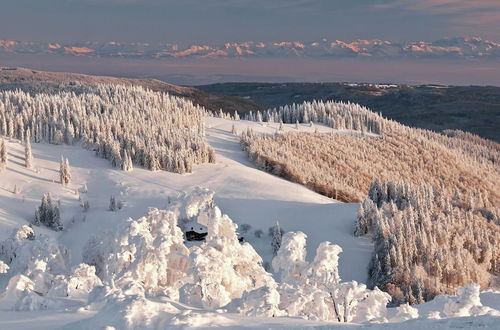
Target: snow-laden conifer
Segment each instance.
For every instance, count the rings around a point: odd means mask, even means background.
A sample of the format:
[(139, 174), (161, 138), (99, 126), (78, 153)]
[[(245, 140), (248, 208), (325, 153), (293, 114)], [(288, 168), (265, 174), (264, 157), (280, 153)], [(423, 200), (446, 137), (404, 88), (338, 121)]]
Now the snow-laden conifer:
[(44, 225), (56, 231), (59, 231), (63, 229), (62, 221), (61, 220), (59, 207), (52, 200), (50, 193), (48, 193), (43, 195), (40, 207), (39, 206), (35, 212), (35, 216), (32, 222), (35, 226)]
[(68, 159), (61, 156), (59, 171), (60, 180), (61, 184), (66, 185), (70, 183), (71, 179), (71, 174), (70, 170), (69, 161)]
[(5, 141), (3, 137), (1, 140), (0, 138), (0, 172), (4, 170), (7, 164), (8, 159), (7, 146)]
[(31, 144), (31, 138), (30, 131), (28, 130), (25, 137), (25, 164), (26, 168), (32, 168), (33, 166), (33, 160)]
[(279, 249), (281, 245), (282, 238), (282, 234), (280, 226), (278, 222), (277, 221), (273, 227), (272, 238), (271, 244), (273, 252), (273, 255), (276, 256), (277, 252)]

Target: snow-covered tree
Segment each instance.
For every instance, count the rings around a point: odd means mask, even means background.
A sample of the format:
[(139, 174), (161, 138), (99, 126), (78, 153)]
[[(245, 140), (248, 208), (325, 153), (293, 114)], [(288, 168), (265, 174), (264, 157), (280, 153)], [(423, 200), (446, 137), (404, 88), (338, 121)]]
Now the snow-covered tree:
[(307, 235), (302, 232), (288, 232), (283, 235), (280, 249), (278, 250), (277, 255), (273, 258), (272, 263), (273, 270), (280, 275), (281, 282), (292, 283), (299, 281), (303, 274), (305, 264), (306, 250), (305, 248)]
[(26, 168), (32, 168), (33, 166), (33, 160), (31, 144), (31, 137), (29, 129), (26, 134), (25, 141), (25, 164)]
[(117, 202), (115, 197), (116, 196), (112, 195), (110, 197), (109, 208), (107, 208), (111, 211), (115, 212), (119, 210), (118, 202)]
[(71, 179), (71, 174), (70, 170), (69, 161), (68, 159), (61, 156), (59, 172), (60, 178), (60, 182), (64, 185), (66, 185), (70, 183)]
[(224, 306), (234, 299), (242, 297), (245, 291), (251, 291), (262, 287), (275, 285), (271, 275), (264, 270), (261, 258), (249, 243), (240, 244), (236, 232), (237, 227), (227, 215), (222, 215), (218, 207), (210, 207), (200, 216), (207, 220), (208, 232), (205, 243), (193, 249), (190, 255), (191, 266), (188, 272), (191, 281), (182, 288), (181, 297), (185, 302), (210, 308), (216, 308)]
[(280, 308), (284, 309), (290, 316), (303, 316), (317, 319), (341, 322), (349, 322), (354, 321), (358, 323), (375, 321), (379, 322), (385, 321), (386, 305), (390, 299), (389, 295), (377, 289), (369, 291), (364, 284), (359, 284), (354, 281), (341, 283), (338, 271), (338, 256), (342, 249), (337, 245), (326, 242), (321, 243), (317, 249), (315, 258), (310, 264), (305, 261), (305, 234), (299, 233), (286, 233), (283, 237), (283, 243), (277, 255), (273, 260), (273, 268), (281, 274), (281, 283), (278, 289), (280, 296)]
[(38, 226), (42, 224), (56, 231), (59, 231), (63, 229), (63, 226), (61, 220), (59, 207), (53, 202), (50, 193), (48, 193), (43, 195), (40, 207), (36, 208), (34, 220), (32, 222), (33, 224)]
[(364, 107), (357, 104), (330, 101), (326, 102), (313, 100), (312, 102), (305, 102), (301, 104), (294, 104), (268, 110), (264, 112), (264, 116), (259, 110), (255, 115), (251, 112), (245, 116), (245, 119), (260, 122), (263, 117), (267, 121), (282, 122), (290, 124), (294, 124), (297, 130), (300, 122), (308, 124), (315, 122), (324, 123), (335, 129), (346, 129), (381, 134), (384, 127), (383, 118)]
[(133, 169), (133, 163), (131, 158), (127, 150), (125, 150), (124, 153), (122, 163), (122, 170), (127, 171), (132, 171)]
[(492, 254), (500, 238), (500, 234), (496, 229), (497, 225), (484, 218), (484, 211), (473, 211), (468, 202), (456, 200), (457, 192), (449, 195), (441, 189), (426, 184), (414, 185), (404, 182), (385, 182), (375, 179), (369, 190), (368, 198), (361, 204), (355, 231), (356, 235), (371, 235), (374, 242), (374, 250), (369, 269), (369, 283), (371, 287), (377, 286), (391, 294), (394, 305), (406, 302), (413, 304), (421, 303), (443, 293), (452, 293), (455, 288), (473, 281), (485, 286), (489, 285), (490, 274), (500, 274), (496, 266), (500, 257), (496, 254)]
[(84, 248), (83, 257), (84, 262), (96, 267), (96, 272), (102, 281), (108, 285), (113, 283), (120, 287), (133, 286), (142, 287), (141, 291), (153, 294), (166, 294), (175, 298), (179, 295), (175, 292), (182, 283), (178, 281), (184, 276), (188, 265), (188, 251), (184, 244), (183, 233), (177, 225), (177, 218), (174, 212), (162, 210), (152, 209), (143, 217), (137, 220), (129, 219), (121, 224), (114, 233), (103, 233), (92, 238)]
[(271, 244), (273, 251), (273, 256), (276, 256), (277, 252), (279, 249), (281, 245), (282, 238), (282, 234), (280, 226), (278, 222), (277, 221), (273, 227), (272, 239)]
[(0, 172), (5, 169), (8, 159), (7, 146), (4, 139), (2, 139), (4, 138), (0, 139)]

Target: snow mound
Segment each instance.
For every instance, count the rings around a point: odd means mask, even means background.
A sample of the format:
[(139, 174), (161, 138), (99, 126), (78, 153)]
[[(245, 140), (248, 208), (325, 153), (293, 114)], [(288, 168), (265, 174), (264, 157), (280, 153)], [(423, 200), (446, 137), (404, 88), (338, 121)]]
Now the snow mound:
[(144, 216), (137, 220), (129, 219), (121, 224), (113, 233), (102, 233), (89, 241), (84, 250), (83, 261), (96, 267), (98, 275), (106, 285), (115, 282), (118, 287), (125, 287), (131, 285), (138, 285), (149, 294), (156, 295), (161, 294), (172, 295), (171, 289), (178, 287), (178, 282), (184, 275), (188, 265), (188, 250), (184, 244), (184, 239), (182, 231), (177, 225), (177, 217), (174, 212), (165, 210), (152, 209)]
[(208, 208), (203, 207), (203, 211), (199, 213), (198, 218), (205, 218), (208, 229), (206, 240), (200, 247), (193, 247), (190, 254), (191, 266), (188, 271), (189, 281), (182, 289), (182, 301), (207, 308), (218, 308), (226, 305), (236, 298), (241, 298), (245, 291), (251, 291), (267, 285), (275, 286), (275, 283), (271, 275), (264, 270), (261, 258), (249, 243), (240, 244), (236, 231), (237, 226), (227, 215), (223, 215), (218, 207), (213, 204), (213, 194), (207, 191), (203, 191), (201, 200), (206, 201), (200, 205), (212, 205)]
[(315, 259), (310, 263), (305, 262), (306, 254), (305, 250), (306, 236), (303, 232), (291, 232), (285, 234), (280, 248), (273, 262), (273, 268), (281, 274), (281, 283), (278, 288), (280, 295), (280, 309), (285, 310), (289, 316), (300, 316), (315, 320), (362, 323), (367, 322), (386, 322), (387, 304), (390, 300), (390, 296), (376, 288), (370, 291), (364, 284), (360, 284), (355, 281), (341, 283), (338, 268), (339, 255), (342, 251), (341, 247), (328, 242), (321, 243), (317, 249)]

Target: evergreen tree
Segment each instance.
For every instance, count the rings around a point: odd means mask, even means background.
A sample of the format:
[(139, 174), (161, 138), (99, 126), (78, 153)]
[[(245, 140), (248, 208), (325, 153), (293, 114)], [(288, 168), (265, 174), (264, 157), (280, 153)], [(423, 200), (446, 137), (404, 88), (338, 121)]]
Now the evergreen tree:
[(4, 139), (2, 138), (0, 141), (0, 173), (6, 167), (8, 159), (7, 147)]
[(43, 195), (40, 207), (35, 211), (35, 217), (31, 223), (38, 226), (42, 224), (56, 231), (59, 231), (63, 229), (63, 226), (61, 220), (59, 207), (53, 203), (50, 193), (48, 193)]
[(282, 234), (280, 226), (278, 222), (276, 222), (273, 228), (272, 242), (271, 243), (273, 251), (273, 256), (276, 256), (279, 249), (281, 245), (282, 239)]
[(124, 154), (122, 162), (122, 170), (127, 171), (132, 171), (133, 169), (133, 163), (131, 158), (127, 150), (125, 148), (124, 153)]
[(31, 141), (30, 143), (31, 137), (29, 129), (27, 133), (26, 132), (25, 151), (25, 164), (26, 168), (32, 168), (33, 166), (33, 159), (31, 145)]
[(67, 158), (61, 157), (59, 175), (60, 173), (60, 180), (61, 184), (66, 185), (70, 183), (71, 179), (71, 175), (70, 170), (69, 161)]
[(110, 197), (109, 210), (115, 212), (119, 210), (119, 206), (116, 200), (115, 196), (111, 195), (113, 196)]

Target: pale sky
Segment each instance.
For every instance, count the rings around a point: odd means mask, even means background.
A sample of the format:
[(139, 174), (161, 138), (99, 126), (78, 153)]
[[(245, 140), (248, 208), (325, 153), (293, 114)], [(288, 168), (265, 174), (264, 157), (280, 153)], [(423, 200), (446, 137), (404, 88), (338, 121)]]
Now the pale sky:
[[(38, 43), (117, 42), (161, 43), (178, 44), (182, 47), (194, 44), (219, 45), (229, 42), (260, 41), (266, 42), (287, 41), (311, 42), (325, 39), (329, 41), (341, 40), (349, 42), (358, 39), (379, 39), (397, 42), (437, 41), (444, 38), (463, 37), (479, 37), (500, 43), (500, 0), (176, 0), (0, 0), (0, 40), (12, 39), (24, 42), (35, 42), (30, 50), (23, 53), (0, 52), (0, 66), (22, 66), (36, 69), (130, 76), (148, 76), (159, 77), (169, 82), (189, 84), (230, 81), (375, 81), (393, 82), (469, 84), (492, 84), (500, 86), (500, 68), (498, 61), (476, 60), (458, 62), (449, 57), (432, 63), (419, 59), (406, 59), (397, 63), (392, 60), (335, 60), (309, 59), (299, 64), (281, 59), (222, 59), (212, 60), (190, 59), (185, 63), (167, 59), (156, 60), (150, 59), (135, 60), (115, 58), (89, 58), (69, 55), (45, 56), (43, 49), (37, 50)], [(465, 45), (464, 52), (471, 46)]]
[(478, 36), (495, 41), (500, 41), (500, 0), (177, 0), (0, 0), (0, 39), (13, 39), (27, 41), (116, 41), (135, 42), (216, 43), (232, 41), (318, 40), (324, 38), (329, 40), (382, 39), (394, 41), (423, 40), (431, 41), (446, 37)]

